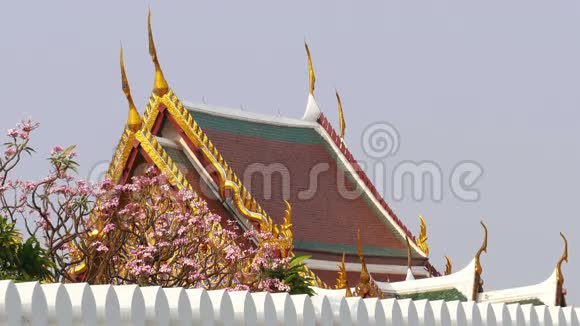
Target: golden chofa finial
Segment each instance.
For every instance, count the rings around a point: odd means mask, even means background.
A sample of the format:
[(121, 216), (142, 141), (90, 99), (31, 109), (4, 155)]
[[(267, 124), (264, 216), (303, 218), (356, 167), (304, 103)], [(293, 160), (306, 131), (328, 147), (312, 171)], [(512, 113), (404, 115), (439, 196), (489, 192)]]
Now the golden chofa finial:
[(482, 269), (482, 267), (480, 261), (480, 257), (483, 252), (487, 252), (488, 231), (486, 226), (482, 221), (480, 222), (484, 230), (484, 240), (480, 248), (477, 252), (475, 258), (475, 270), (477, 275), (481, 275)]
[(368, 283), (370, 279), (370, 275), (367, 268), (364, 258), (361, 239), (360, 234), (360, 226), (357, 230), (357, 240), (358, 254), (361, 265), (362, 266), (360, 278), (360, 282), (364, 283)]
[(169, 87), (165, 79), (162, 71), (160, 66), (153, 37), (151, 23), (151, 11), (149, 8), (148, 17), (148, 28), (149, 48), (149, 52), (155, 66), (155, 78), (153, 90), (153, 93), (158, 96), (161, 97), (167, 93), (169, 89)]
[(417, 240), (417, 244), (422, 251), (428, 256), (429, 254), (429, 248), (427, 242), (428, 237), (427, 236), (427, 230), (426, 223), (424, 219), (421, 215), (419, 215), (420, 223), (420, 229), (419, 236)]
[(338, 106), (339, 120), (340, 134), (340, 138), (343, 139), (344, 139), (345, 134), (345, 130), (346, 126), (344, 117), (343, 110), (342, 106), (341, 99), (337, 90), (335, 90)]
[(338, 289), (344, 289), (346, 290), (345, 297), (352, 297), (352, 292), (348, 282), (347, 273), (345, 263), (345, 253), (343, 252), (342, 260), (340, 265), (338, 266), (339, 270), (338, 274), (337, 281), (335, 288)]
[(305, 40), (304, 44), (307, 54), (309, 73), (309, 91), (310, 95), (314, 95), (315, 83), (316, 79), (313, 67), (311, 55), (308, 45)]
[(283, 244), (284, 242), (282, 253), (283, 258), (290, 257), (294, 256), (293, 249), (293, 244), (292, 221), (292, 208), (290, 203), (286, 200), (284, 200), (286, 207), (285, 214), (283, 219), (283, 223), (280, 228), (281, 230), (280, 232), (283, 237)]
[(451, 257), (445, 256), (446, 262), (446, 266), (444, 275), (448, 275), (452, 274), (452, 262), (450, 258)]
[(121, 46), (120, 55), (120, 63), (122, 83), (122, 88), (128, 102), (129, 106), (129, 110), (127, 124), (128, 128), (132, 131), (135, 132), (141, 129), (142, 125), (141, 118), (137, 110), (132, 98), (128, 81), (125, 69), (124, 60), (123, 49)]
[(567, 238), (560, 231), (560, 235), (564, 241), (564, 250), (562, 255), (560, 259), (559, 259), (556, 267), (557, 277), (558, 282), (560, 285), (563, 284), (564, 280), (563, 274), (561, 269), (563, 261), (568, 262), (568, 245)]
[(363, 298), (370, 298), (375, 297), (381, 299), (383, 298), (383, 294), (376, 284), (372, 279), (366, 265), (364, 258), (361, 239), (360, 232), (360, 226), (357, 230), (357, 241), (358, 253), (361, 265), (361, 272), (360, 276), (359, 281), (355, 288), (354, 295)]

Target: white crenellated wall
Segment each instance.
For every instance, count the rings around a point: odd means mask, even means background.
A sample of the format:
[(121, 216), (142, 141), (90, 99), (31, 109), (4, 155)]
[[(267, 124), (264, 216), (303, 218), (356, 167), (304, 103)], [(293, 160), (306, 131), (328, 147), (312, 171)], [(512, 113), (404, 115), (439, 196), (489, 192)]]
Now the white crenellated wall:
[(554, 325), (552, 321), (551, 315), (547, 307), (545, 306), (535, 306), (534, 308), (537, 314), (540, 324), (546, 326), (550, 326)]
[(89, 285), (85, 283), (74, 283), (72, 284), (65, 284), (64, 288), (70, 299), (72, 311), (72, 321), (73, 325), (97, 326), (97, 310), (94, 296)]
[(526, 322), (523, 311), (520, 305), (521, 304), (514, 303), (516, 304), (509, 304), (506, 306), (510, 317), (511, 319), (511, 324), (514, 326), (526, 326)]
[(62, 284), (57, 283), (53, 284), (42, 284), (41, 288), (45, 296), (47, 304), (48, 319), (47, 321), (49, 326), (71, 326), (73, 318), (72, 311), (72, 306), (70, 298)]
[(120, 325), (121, 321), (121, 315), (119, 302), (115, 291), (111, 285), (91, 285), (90, 289), (95, 300), (97, 317), (96, 321), (98, 326), (113, 325)]
[[(163, 290), (167, 300), (169, 311), (169, 325), (174, 326), (178, 326), (193, 325), (193, 314), (191, 304), (187, 295), (186, 291), (182, 288), (164, 288)], [(213, 315), (211, 320), (213, 323)]]
[(305, 295), (290, 295), (286, 293), (251, 293), (244, 291), (233, 291), (172, 288), (100, 285), (90, 286), (84, 283), (70, 284), (41, 284), (37, 282), (17, 283), (10, 281), (0, 281), (0, 325), (153, 325), (322, 325), (409, 325), (413, 326), (432, 325), (528, 325), (532, 326), (547, 325), (578, 325), (578, 309), (571, 307), (567, 308), (497, 303), (452, 302), (402, 299), (345, 298), (342, 290), (328, 290), (314, 289), (318, 294), (312, 297)]
[(572, 307), (564, 307), (566, 308), (562, 308), (562, 310), (566, 319), (566, 321), (567, 325), (576, 326), (580, 326), (580, 322), (578, 318), (577, 311)]
[(20, 297), (16, 288), (13, 282), (7, 280), (5, 281), (0, 281), (0, 325), (8, 325), (6, 326), (20, 325), (20, 317), (22, 314)]
[[(228, 301), (230, 297), (224, 297), (224, 300), (220, 300), (216, 305), (212, 304), (209, 293), (204, 289), (187, 289), (185, 292), (188, 298), (192, 315), (193, 325), (210, 326), (214, 325), (215, 316), (221, 315), (220, 320), (231, 323), (233, 323), (233, 308), (231, 305), (231, 301)], [(217, 313), (215, 313), (216, 309), (221, 310)], [(226, 305), (222, 308), (220, 308), (221, 305)], [(216, 291), (212, 291), (214, 294)]]
[(447, 307), (449, 313), (451, 325), (454, 326), (465, 326), (469, 323), (467, 323), (467, 319), (464, 308), (461, 302), (459, 301), (450, 301), (445, 303)]

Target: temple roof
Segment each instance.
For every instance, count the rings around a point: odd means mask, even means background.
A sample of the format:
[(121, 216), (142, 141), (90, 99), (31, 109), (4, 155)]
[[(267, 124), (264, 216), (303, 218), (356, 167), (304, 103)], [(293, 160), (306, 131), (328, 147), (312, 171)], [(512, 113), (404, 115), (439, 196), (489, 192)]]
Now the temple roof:
[[(353, 237), (353, 230), (360, 224), (365, 230), (365, 245), (369, 246), (367, 251), (369, 255), (406, 257), (405, 236), (414, 238), (378, 193), (343, 143), (337, 141), (333, 130), (323, 116), (319, 122), (253, 113), (246, 111), (206, 105), (184, 103), (194, 118), (238, 174), (242, 176), (255, 164), (266, 166), (283, 165), (280, 171), (287, 170), (290, 176), (290, 192), (282, 193), (277, 189), (272, 189), (271, 194), (267, 193), (268, 189), (261, 189), (259, 185), (247, 185), (271, 215), (278, 216), (282, 207), (279, 203), (285, 195), (289, 195), (296, 216), (295, 227), (301, 230), (295, 237), (296, 248), (320, 249), (326, 251), (354, 251), (342, 244), (350, 242), (345, 240)], [(329, 171), (318, 174), (318, 189), (313, 198), (306, 200), (298, 198), (301, 191), (308, 189), (310, 180), (309, 173), (321, 164), (327, 164)], [(345, 187), (348, 191), (356, 189), (360, 194), (347, 199), (340, 194), (338, 182), (345, 170), (347, 180)], [(413, 242), (414, 254), (426, 258), (425, 253)], [(280, 188), (280, 181), (273, 180), (274, 186)], [(256, 182), (255, 178), (243, 182)], [(342, 222), (337, 229), (337, 219)], [(307, 229), (311, 229), (313, 233), (309, 235)]]

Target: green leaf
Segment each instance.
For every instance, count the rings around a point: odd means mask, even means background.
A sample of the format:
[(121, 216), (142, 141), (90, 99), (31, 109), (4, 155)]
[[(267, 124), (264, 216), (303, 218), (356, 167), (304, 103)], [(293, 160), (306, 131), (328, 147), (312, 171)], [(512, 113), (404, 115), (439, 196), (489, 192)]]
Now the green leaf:
[(290, 264), (291, 267), (302, 266), (305, 260), (312, 258), (310, 257), (312, 256), (304, 255), (302, 256), (296, 256), (291, 259)]

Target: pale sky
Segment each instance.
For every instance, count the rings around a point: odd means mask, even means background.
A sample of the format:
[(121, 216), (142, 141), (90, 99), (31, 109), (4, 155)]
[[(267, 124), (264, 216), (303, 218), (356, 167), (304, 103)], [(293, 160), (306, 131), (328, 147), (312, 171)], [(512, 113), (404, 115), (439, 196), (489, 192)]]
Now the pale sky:
[[(179, 1), (151, 3), (158, 54), (167, 79), (180, 99), (237, 108), (268, 114), (301, 118), (306, 104), (308, 84), (303, 40), (308, 39), (317, 75), (316, 99), (324, 112), (338, 128), (334, 88), (341, 91), (347, 125), (347, 143), (359, 161), (376, 162), (362, 153), (361, 136), (366, 127), (380, 120), (394, 125), (400, 136), (399, 152), (382, 163), (390, 169), (402, 162), (434, 161), (443, 173), (443, 201), (413, 200), (409, 193), (403, 201), (394, 201), (388, 184), (383, 195), (406, 224), (417, 234), (419, 213), (427, 220), (432, 264), (444, 270), (444, 254), (452, 257), (456, 271), (468, 263), (480, 246), (482, 235), (479, 220), (484, 218), (490, 230), (488, 254), (482, 258), (486, 290), (535, 284), (548, 278), (562, 252), (561, 230), (568, 236), (570, 264), (563, 265), (569, 304), (580, 303), (580, 238), (577, 206), (580, 177), (580, 2), (569, 1), (512, 0), (464, 1), (298, 1), (284, 2), (248, 1)], [(119, 45), (123, 42), (128, 76), (137, 105), (142, 111), (152, 88), (153, 68), (147, 50), (146, 18), (148, 1), (112, 1), (84, 2), (72, 1), (4, 1), (0, 15), (0, 92), (3, 102), (0, 118), (0, 130), (9, 129), (18, 119), (31, 116), (42, 123), (32, 142), (39, 154), (26, 162), (18, 173), (27, 179), (41, 176), (47, 167), (45, 157), (53, 145), (77, 144), (83, 179), (94, 168), (103, 170), (119, 138), (127, 116), (127, 105), (120, 86), (118, 59)], [(448, 182), (453, 167), (464, 160), (476, 161), (485, 171), (476, 184), (482, 198), (476, 202), (463, 202), (452, 195)]]

